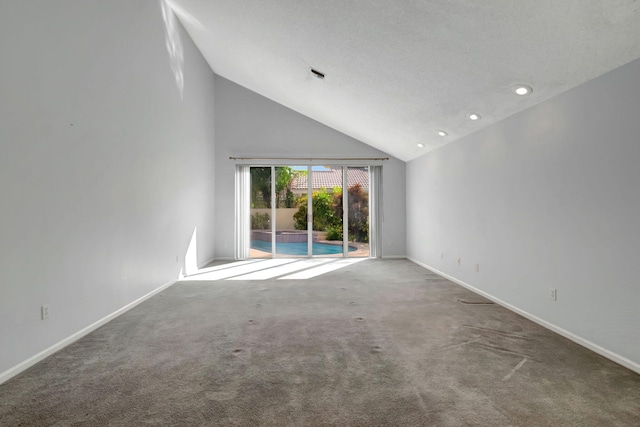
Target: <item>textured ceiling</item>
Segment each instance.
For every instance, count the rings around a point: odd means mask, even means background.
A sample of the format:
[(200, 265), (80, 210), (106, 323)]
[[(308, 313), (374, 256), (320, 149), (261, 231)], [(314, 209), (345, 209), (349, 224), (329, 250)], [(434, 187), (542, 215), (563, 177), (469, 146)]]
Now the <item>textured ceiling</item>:
[[(268, 0), (168, 0), (215, 73), (348, 135), (405, 161), (412, 159), (558, 94), (640, 57), (640, 1), (632, 0), (366, 0)], [(510, 90), (515, 83), (526, 83), (534, 88), (532, 95), (519, 98)], [(311, 66), (327, 75), (323, 81), (310, 72)], [(466, 117), (471, 111), (480, 114), (482, 120), (472, 121)], [(448, 137), (439, 137), (435, 132), (441, 129), (449, 133)]]

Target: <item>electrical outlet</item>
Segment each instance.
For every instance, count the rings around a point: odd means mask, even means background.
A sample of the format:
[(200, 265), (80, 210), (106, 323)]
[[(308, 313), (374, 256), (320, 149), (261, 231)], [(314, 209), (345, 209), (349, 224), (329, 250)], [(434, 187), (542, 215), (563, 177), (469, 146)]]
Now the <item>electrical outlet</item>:
[(475, 264), (475, 271), (478, 272), (480, 271), (480, 264)]
[(550, 291), (550, 299), (554, 301), (558, 300), (557, 299), (557, 290), (553, 288), (551, 288)]
[(461, 265), (461, 258), (458, 258), (457, 260), (457, 264), (460, 265)]
[(41, 308), (41, 320), (44, 320), (49, 318), (50, 311), (49, 309), (49, 305), (42, 305)]
[(444, 259), (444, 252), (442, 252), (441, 255), (441, 259)]

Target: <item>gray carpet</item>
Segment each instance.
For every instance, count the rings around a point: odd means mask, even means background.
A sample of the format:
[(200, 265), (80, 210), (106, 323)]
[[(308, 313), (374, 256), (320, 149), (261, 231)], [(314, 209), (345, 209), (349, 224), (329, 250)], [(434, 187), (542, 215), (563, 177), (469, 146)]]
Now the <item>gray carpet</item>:
[(369, 260), (308, 280), (220, 281), (180, 282), (0, 386), (0, 425), (90, 425), (359, 426), (574, 426), (640, 426), (640, 376), (405, 260)]

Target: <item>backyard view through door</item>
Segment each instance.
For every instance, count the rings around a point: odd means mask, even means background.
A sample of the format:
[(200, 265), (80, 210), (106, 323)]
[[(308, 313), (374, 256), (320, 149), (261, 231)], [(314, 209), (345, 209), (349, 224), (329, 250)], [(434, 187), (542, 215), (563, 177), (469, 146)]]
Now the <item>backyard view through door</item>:
[(369, 257), (369, 167), (321, 166), (251, 166), (250, 171), (250, 210), (251, 220), (250, 257), (257, 258), (314, 256), (319, 257)]

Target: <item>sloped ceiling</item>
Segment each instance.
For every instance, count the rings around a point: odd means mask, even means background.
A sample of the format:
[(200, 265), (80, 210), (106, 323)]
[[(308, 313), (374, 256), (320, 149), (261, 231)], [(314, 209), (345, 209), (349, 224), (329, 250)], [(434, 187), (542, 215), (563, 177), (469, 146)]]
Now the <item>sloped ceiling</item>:
[[(632, 0), (350, 0), (167, 0), (201, 51), (215, 73), (391, 155), (407, 161), (480, 129), (640, 57), (640, 1)], [(523, 82), (534, 89), (527, 97), (514, 95), (512, 85)], [(322, 80), (310, 73), (312, 67), (326, 74)], [(467, 118), (472, 111), (482, 118), (474, 122)], [(447, 131), (448, 137), (437, 136), (437, 130)]]

